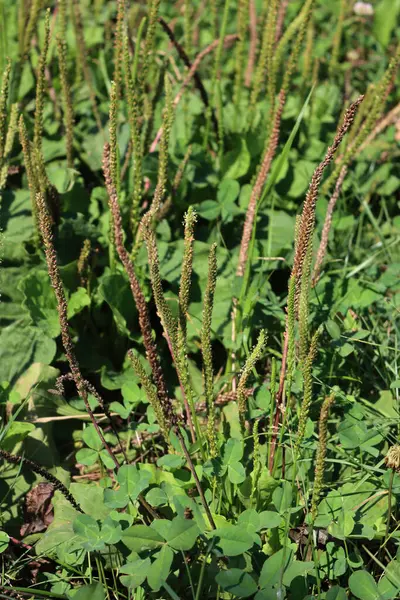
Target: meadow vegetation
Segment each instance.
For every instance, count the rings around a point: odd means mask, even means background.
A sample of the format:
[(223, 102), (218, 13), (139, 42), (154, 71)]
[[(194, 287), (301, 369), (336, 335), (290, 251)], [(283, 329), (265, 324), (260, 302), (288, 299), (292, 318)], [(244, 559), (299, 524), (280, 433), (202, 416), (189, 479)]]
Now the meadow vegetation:
[(0, 322), (0, 598), (57, 598), (81, 600), (186, 600), (250, 598), (257, 600), (394, 600), (400, 596), (400, 444), (399, 314), (400, 310), (400, 192), (399, 1), (293, 0), (0, 0), (0, 204), (1, 209)]

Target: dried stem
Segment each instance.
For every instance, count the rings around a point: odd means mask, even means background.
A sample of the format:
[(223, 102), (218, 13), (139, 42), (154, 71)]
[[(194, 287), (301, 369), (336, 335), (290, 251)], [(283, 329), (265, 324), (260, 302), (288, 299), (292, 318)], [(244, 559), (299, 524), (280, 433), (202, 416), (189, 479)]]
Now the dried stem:
[(311, 180), (304, 204), (301, 218), (297, 248), (296, 249), (292, 273), (297, 282), (297, 297), (299, 292), (299, 284), (301, 277), (304, 262), (314, 228), (315, 218), (315, 208), (320, 185), (324, 171), (328, 165), (332, 162), (334, 155), (343, 138), (353, 123), (357, 110), (364, 98), (362, 94), (356, 101), (352, 103), (345, 113), (342, 125), (337, 130), (332, 146), (328, 148), (325, 157), (315, 170)]
[(312, 282), (313, 287), (316, 285), (319, 279), (322, 265), (325, 257), (332, 220), (333, 212), (340, 194), (344, 179), (347, 173), (347, 167), (343, 166), (338, 179), (336, 183), (334, 192), (331, 197), (328, 205), (323, 227), (320, 244), (318, 249), (316, 261), (314, 266)]
[(257, 20), (256, 5), (255, 0), (250, 0), (249, 5), (249, 13), (250, 35), (250, 39), (248, 59), (245, 76), (245, 80), (244, 84), (248, 89), (251, 85), (256, 57), (258, 40), (257, 37)]
[(304, 266), (307, 254), (310, 258), (310, 245), (314, 229), (315, 217), (315, 208), (321, 181), (325, 168), (332, 162), (334, 154), (345, 135), (353, 123), (357, 110), (365, 96), (360, 96), (346, 111), (342, 124), (337, 131), (332, 146), (328, 148), (325, 158), (315, 169), (305, 200), (301, 217), (297, 229), (294, 262), (289, 283), (289, 288), (286, 323), (284, 338), (284, 347), (282, 359), (279, 388), (276, 400), (276, 406), (273, 427), (273, 435), (270, 446), (269, 467), (271, 473), (273, 469), (278, 432), (278, 427), (284, 410), (284, 393), (287, 369), (287, 365), (290, 356), (291, 365), (289, 371), (289, 388), (294, 366), (294, 321), (299, 299)]
[(114, 454), (108, 445), (89, 405), (87, 388), (78, 363), (76, 358), (70, 333), (67, 314), (68, 312), (68, 307), (59, 270), (56, 252), (54, 247), (53, 236), (50, 219), (43, 194), (39, 192), (36, 195), (36, 201), (39, 225), (43, 241), (48, 270), (52, 286), (56, 297), (61, 331), (61, 335), (65, 353), (71, 372), (74, 381), (79, 395), (83, 401), (97, 433), (104, 447), (112, 459), (116, 467), (119, 468), (119, 463)]
[(188, 450), (184, 439), (179, 427), (176, 427), (176, 434), (181, 445), (184, 454), (193, 477), (204, 509), (212, 529), (217, 529), (209, 507), (203, 491), (198, 477), (192, 460)]
[(279, 96), (277, 111), (276, 109), (272, 130), (262, 162), (260, 166), (254, 186), (252, 190), (246, 214), (243, 230), (239, 254), (239, 259), (236, 272), (237, 276), (243, 276), (245, 272), (248, 256), (248, 252), (253, 230), (253, 226), (258, 202), (260, 198), (269, 173), (272, 162), (278, 145), (281, 119), (283, 108), (285, 103), (286, 95), (282, 89)]
[(110, 148), (107, 142), (104, 147), (103, 164), (103, 170), (108, 193), (110, 210), (113, 215), (114, 239), (116, 249), (122, 264), (128, 277), (132, 293), (138, 312), (139, 320), (139, 324), (142, 334), (147, 357), (152, 371), (153, 380), (156, 386), (159, 399), (165, 411), (173, 418), (173, 412), (158, 355), (157, 350), (152, 334), (150, 319), (145, 298), (135, 273), (133, 264), (124, 245), (123, 236), (122, 220), (116, 191), (111, 179)]

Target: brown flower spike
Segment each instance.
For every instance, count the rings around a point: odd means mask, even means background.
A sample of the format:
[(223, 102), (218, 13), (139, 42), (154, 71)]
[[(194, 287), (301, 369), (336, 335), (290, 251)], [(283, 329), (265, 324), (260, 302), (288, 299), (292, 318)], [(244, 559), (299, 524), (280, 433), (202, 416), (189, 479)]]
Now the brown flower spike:
[(133, 297), (138, 311), (139, 319), (139, 324), (143, 337), (143, 341), (146, 351), (147, 358), (151, 367), (154, 382), (156, 386), (159, 399), (165, 413), (168, 413), (172, 422), (174, 419), (174, 415), (158, 356), (156, 347), (153, 338), (151, 325), (145, 298), (134, 270), (133, 264), (124, 245), (123, 236), (122, 219), (118, 202), (117, 194), (111, 178), (110, 147), (107, 142), (104, 147), (103, 160), (103, 171), (106, 185), (109, 197), (109, 206), (113, 217), (114, 237), (114, 241), (117, 252), (128, 276)]

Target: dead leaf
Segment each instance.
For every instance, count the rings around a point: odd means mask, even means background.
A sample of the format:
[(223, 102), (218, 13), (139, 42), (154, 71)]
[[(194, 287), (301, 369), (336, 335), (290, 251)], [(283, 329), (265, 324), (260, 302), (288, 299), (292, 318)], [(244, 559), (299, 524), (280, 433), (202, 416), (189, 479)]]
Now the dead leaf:
[(25, 522), (21, 527), (20, 532), (22, 536), (43, 531), (47, 528), (54, 518), (53, 509), (51, 502), (54, 492), (53, 484), (42, 482), (29, 491), (26, 497), (24, 514), (25, 518)]

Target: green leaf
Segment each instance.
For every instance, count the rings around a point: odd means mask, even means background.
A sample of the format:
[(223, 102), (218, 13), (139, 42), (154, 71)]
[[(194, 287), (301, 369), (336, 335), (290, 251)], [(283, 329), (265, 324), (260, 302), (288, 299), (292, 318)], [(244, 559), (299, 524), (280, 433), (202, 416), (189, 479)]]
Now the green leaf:
[(234, 149), (230, 151), (223, 156), (221, 168), (225, 178), (234, 179), (238, 179), (243, 176), (246, 175), (250, 167), (251, 157), (244, 137), (242, 136), (236, 138), (236, 143)]
[(87, 466), (91, 466), (95, 464), (98, 460), (99, 456), (98, 452), (89, 448), (83, 448), (76, 453), (76, 458), (77, 462), (83, 465)]
[(125, 575), (120, 576), (120, 580), (123, 585), (129, 588), (135, 588), (141, 585), (145, 580), (149, 573), (151, 566), (151, 562), (149, 557), (144, 559), (139, 559), (133, 562), (131, 562), (121, 567), (120, 572)]
[(27, 326), (26, 322), (18, 321), (2, 329), (0, 336), (0, 381), (6, 381), (13, 383), (32, 363), (39, 362), (49, 365), (52, 361), (56, 352), (56, 344), (54, 340), (45, 335), (41, 329), (33, 327)]
[(3, 430), (2, 435), (5, 435), (1, 439), (1, 447), (5, 450), (11, 451), (15, 446), (18, 443), (22, 442), (35, 428), (34, 424), (23, 422), (18, 421), (14, 421), (8, 424), (7, 430)]
[(152, 489), (147, 493), (145, 498), (149, 504), (156, 507), (165, 505), (168, 501), (168, 498), (166, 494), (162, 489), (157, 487)]
[(283, 572), (284, 574), (292, 558), (293, 552), (290, 548), (283, 548), (268, 558), (264, 563), (260, 574), (259, 585), (262, 588), (268, 588), (274, 586), (279, 583)]
[(382, 46), (387, 47), (391, 39), (392, 33), (396, 26), (397, 20), (400, 10), (400, 0), (381, 0), (375, 8), (374, 16), (373, 31), (376, 38)]
[(235, 463), (229, 464), (228, 469), (228, 476), (231, 483), (235, 484), (239, 484), (245, 481), (246, 477), (246, 474), (244, 466), (241, 463), (237, 462)]
[(237, 463), (242, 459), (243, 455), (243, 445), (241, 441), (234, 438), (230, 438), (224, 447), (223, 454), (223, 464), (228, 466), (228, 465)]
[(326, 595), (326, 600), (347, 600), (347, 596), (346, 591), (345, 589), (339, 586), (334, 586), (329, 589), (329, 590)]
[(278, 527), (280, 523), (282, 518), (280, 514), (276, 512), (272, 511), (263, 511), (259, 514), (260, 524), (260, 529), (268, 529)]
[(240, 186), (238, 182), (232, 179), (224, 179), (221, 183), (218, 188), (217, 196), (217, 200), (220, 206), (229, 205), (233, 203), (237, 198), (239, 194), (240, 190)]
[(126, 507), (130, 501), (125, 486), (120, 486), (120, 488), (116, 490), (108, 489), (104, 489), (104, 503), (108, 508), (118, 509)]
[(122, 384), (121, 390), (122, 396), (124, 400), (130, 404), (135, 405), (145, 400), (145, 395), (142, 389), (138, 386), (136, 382), (132, 381), (129, 381)]
[(123, 465), (118, 471), (117, 478), (124, 492), (132, 502), (136, 500), (139, 494), (148, 487), (151, 477), (150, 473), (143, 471), (139, 471), (135, 465)]
[(80, 287), (76, 291), (72, 293), (68, 300), (68, 319), (72, 318), (79, 313), (86, 307), (90, 305), (90, 296), (85, 288)]
[(253, 578), (246, 572), (240, 569), (233, 568), (225, 571), (221, 571), (215, 578), (217, 583), (227, 592), (239, 598), (244, 598), (253, 595), (257, 590), (257, 585)]
[(224, 555), (229, 556), (236, 556), (242, 554), (251, 548), (254, 543), (254, 537), (243, 528), (235, 525), (228, 524), (223, 527), (218, 528), (212, 532), (212, 535), (217, 538), (217, 544), (221, 549)]
[(98, 583), (94, 583), (87, 585), (83, 586), (74, 594), (73, 598), (76, 600), (105, 600), (106, 596), (105, 595), (104, 589), (101, 583), (97, 582)]
[(397, 559), (390, 561), (385, 570), (384, 576), (379, 580), (378, 586), (378, 590), (382, 600), (391, 600), (399, 597), (400, 591), (400, 561)]
[(9, 541), (10, 539), (7, 533), (3, 531), (0, 531), (0, 553), (3, 553), (8, 547)]
[(93, 424), (91, 423), (86, 426), (82, 434), (82, 438), (88, 447), (94, 450), (99, 451), (102, 449), (103, 445), (101, 440)]
[(249, 533), (255, 533), (261, 529), (260, 522), (260, 516), (255, 509), (247, 509), (239, 515), (238, 521), (238, 525), (245, 528)]
[(325, 324), (325, 326), (328, 332), (332, 339), (337, 340), (340, 338), (341, 333), (340, 328), (337, 324), (337, 323), (330, 319), (329, 318)]
[(45, 271), (33, 271), (20, 281), (19, 287), (24, 297), (23, 304), (29, 312), (33, 324), (37, 326), (50, 338), (56, 338), (60, 333), (60, 329), (59, 318), (57, 310), (57, 304), (54, 292), (51, 285), (48, 273)]
[(183, 457), (179, 455), (175, 454), (168, 454), (161, 457), (157, 460), (157, 465), (160, 467), (166, 467), (169, 469), (173, 470), (181, 468), (185, 461)]
[(174, 555), (173, 550), (165, 545), (157, 555), (156, 560), (152, 564), (151, 569), (147, 577), (148, 583), (153, 591), (159, 591), (162, 585), (167, 579), (170, 572), (171, 567)]
[(99, 456), (101, 460), (107, 469), (115, 469), (115, 464), (113, 459), (110, 455), (109, 453), (106, 449), (102, 449), (99, 454)]
[(294, 168), (294, 178), (288, 193), (289, 196), (295, 198), (303, 197), (307, 189), (315, 168), (315, 163), (305, 160), (300, 159), (296, 161)]
[(360, 570), (353, 573), (352, 574), (349, 579), (349, 584), (350, 590), (352, 594), (361, 600), (379, 600), (379, 594), (378, 587), (372, 575), (366, 571)]
[(116, 325), (121, 333), (129, 337), (135, 325), (134, 317), (136, 314), (136, 308), (133, 300), (132, 295), (127, 278), (119, 272), (114, 274), (103, 276), (98, 290), (99, 295), (110, 307), (112, 311)]
[(86, 483), (72, 483), (70, 486), (70, 491), (85, 513), (90, 514), (95, 520), (103, 520), (109, 515), (110, 510), (104, 503), (103, 497), (104, 491), (99, 485)]
[(110, 516), (105, 519), (102, 525), (101, 530), (101, 539), (107, 544), (114, 544), (118, 543), (121, 539), (122, 535), (122, 529), (121, 525)]
[(202, 202), (197, 206), (197, 213), (202, 217), (210, 221), (214, 221), (221, 213), (221, 209), (219, 205), (216, 201), (210, 200), (206, 200)]
[(272, 500), (274, 504), (277, 511), (282, 514), (286, 512), (290, 508), (292, 504), (292, 486), (288, 481), (284, 481), (281, 486), (275, 489), (272, 496)]
[(163, 537), (152, 527), (144, 525), (134, 525), (124, 531), (122, 537), (122, 543), (130, 550), (138, 553), (147, 550), (153, 550), (159, 548), (165, 544)]
[(283, 578), (283, 584), (288, 587), (296, 577), (303, 577), (315, 568), (314, 562), (310, 561), (301, 561), (295, 560), (290, 563), (285, 571)]
[(174, 549), (184, 551), (190, 550), (194, 545), (200, 533), (200, 530), (196, 522), (193, 520), (177, 516), (170, 523), (165, 538), (168, 544)]
[(76, 534), (80, 536), (82, 543), (82, 547), (89, 551), (103, 550), (105, 544), (101, 538), (99, 525), (90, 515), (81, 514), (73, 521), (73, 529)]

